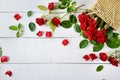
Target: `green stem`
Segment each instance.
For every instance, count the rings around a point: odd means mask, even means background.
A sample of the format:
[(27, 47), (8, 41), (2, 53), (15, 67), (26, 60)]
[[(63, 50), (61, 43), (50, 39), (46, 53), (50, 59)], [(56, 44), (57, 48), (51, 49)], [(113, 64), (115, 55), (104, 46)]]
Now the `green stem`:
[(67, 13), (60, 18), (61, 19), (62, 19), (70, 13)]

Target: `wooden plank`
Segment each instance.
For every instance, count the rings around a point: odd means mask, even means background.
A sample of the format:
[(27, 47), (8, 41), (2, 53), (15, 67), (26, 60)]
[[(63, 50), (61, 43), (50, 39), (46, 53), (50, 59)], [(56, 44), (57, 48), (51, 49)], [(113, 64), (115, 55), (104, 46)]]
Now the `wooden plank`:
[[(43, 26), (39, 26), (36, 24), (37, 27), (35, 32), (31, 32), (28, 27), (28, 24), (31, 22), (35, 22), (35, 19), (43, 14), (44, 13), (34, 13), (34, 14), (33, 16), (29, 18), (30, 17), (27, 17), (26, 13), (20, 13), (22, 17), (19, 21), (16, 21), (13, 17), (13, 15), (16, 13), (0, 13), (0, 19), (1, 17), (0, 22), (0, 37), (15, 37), (16, 32), (9, 30), (9, 26), (12, 25), (18, 25), (18, 23), (19, 23), (23, 24), (24, 28), (23, 27), (24, 32), (22, 37), (37, 37), (36, 34), (39, 30), (43, 31), (45, 33), (47, 31), (51, 31), (50, 27), (45, 25)], [(53, 37), (79, 37), (79, 33), (77, 33), (75, 32), (73, 27), (72, 27), (69, 29), (65, 29), (60, 26), (59, 27), (58, 26), (53, 34)], [(63, 12), (62, 14), (58, 14), (61, 16), (65, 15), (64, 14)], [(120, 33), (120, 29), (116, 31), (118, 32), (119, 33)], [(79, 13), (75, 14), (78, 15), (78, 14)], [(45, 37), (45, 36), (46, 35), (42, 36)]]
[[(41, 4), (47, 6), (49, 2), (56, 2), (59, 0), (33, 0), (35, 1), (31, 0), (14, 0), (16, 1), (10, 0), (1, 0), (0, 3), (0, 12), (28, 12), (26, 11), (31, 10), (35, 12), (40, 12), (39, 8), (38, 10), (36, 6), (41, 5)], [(94, 2), (96, 0), (80, 0), (82, 1), (78, 0), (74, 0), (77, 1), (79, 5), (86, 4), (86, 7), (84, 8), (89, 8)]]
[[(0, 13), (0, 19), (1, 17), (0, 22), (0, 29), (1, 27), (0, 32), (0, 37), (15, 37), (16, 32), (14, 31), (9, 30), (9, 26), (12, 25), (16, 25), (16, 27), (19, 23), (23, 24), (23, 28), (24, 32), (22, 37), (37, 37), (36, 34), (39, 30), (43, 31), (45, 33), (47, 31), (51, 31), (50, 27), (48, 26), (50, 25), (45, 26), (47, 25), (39, 26), (36, 24), (37, 27), (35, 32), (31, 32), (28, 27), (28, 24), (31, 22), (35, 22), (35, 19), (41, 16), (43, 13), (35, 13), (32, 17), (28, 18), (30, 17), (27, 17), (26, 13), (21, 13), (19, 14), (23, 17), (18, 21), (16, 21), (13, 17), (13, 15), (16, 13)], [(53, 34), (53, 37), (79, 37), (79, 34), (75, 32), (73, 27), (69, 29), (62, 28), (60, 25), (59, 28), (58, 26)], [(60, 16), (62, 15), (61, 13)], [(44, 35), (43, 37), (45, 37)]]
[[(80, 39), (78, 38), (67, 38), (68, 39), (70, 43), (69, 42), (68, 46), (63, 46), (61, 42), (62, 42), (63, 39), (66, 39), (64, 38), (52, 38), (48, 39), (44, 38), (18, 38), (20, 39), (12, 38), (0, 38), (0, 45), (3, 49), (4, 55), (6, 55), (10, 57), (10, 59), (8, 63), (102, 63), (98, 60), (96, 60), (92, 62), (93, 61), (87, 61), (89, 62), (84, 61), (82, 57), (86, 54), (88, 54), (92, 52), (92, 48), (91, 46), (93, 45), (89, 45), (87, 48), (83, 49), (79, 49), (79, 45)], [(105, 52), (111, 51), (111, 49), (106, 47), (100, 52), (106, 51)], [(97, 52), (96, 54), (98, 54)]]
[[(104, 70), (101, 72), (100, 73), (95, 71), (95, 70), (98, 65), (99, 64), (84, 64), (86, 65), (80, 64), (51, 64), (28, 64), (30, 65), (26, 64), (2, 64), (0, 65), (1, 69), (0, 74), (0, 79), (3, 80), (39, 80), (37, 79), (42, 80), (104, 80), (102, 79), (110, 80), (120, 80), (120, 75), (119, 77), (120, 70), (119, 70), (120, 68), (117, 68), (112, 66), (108, 64), (104, 64)], [(13, 74), (12, 78), (5, 75), (4, 74), (5, 71), (9, 69), (12, 70)]]

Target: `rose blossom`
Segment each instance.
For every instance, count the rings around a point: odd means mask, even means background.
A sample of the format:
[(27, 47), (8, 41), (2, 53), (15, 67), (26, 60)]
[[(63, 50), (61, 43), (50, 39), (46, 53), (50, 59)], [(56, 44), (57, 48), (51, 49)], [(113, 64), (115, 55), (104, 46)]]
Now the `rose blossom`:
[(58, 26), (60, 23), (60, 22), (59, 18), (55, 17), (52, 19), (52, 22), (57, 28)]
[(40, 26), (42, 26), (45, 22), (43, 18), (36, 18), (36, 23)]
[(49, 10), (53, 10), (55, 7), (55, 6), (54, 2), (52, 2), (48, 4), (48, 8)]
[(108, 59), (108, 57), (106, 53), (100, 53), (99, 55), (101, 60), (103, 61), (107, 61)]
[(109, 57), (109, 61), (111, 65), (112, 64), (114, 66), (118, 67), (119, 61), (118, 63), (118, 59), (117, 61), (114, 57)]

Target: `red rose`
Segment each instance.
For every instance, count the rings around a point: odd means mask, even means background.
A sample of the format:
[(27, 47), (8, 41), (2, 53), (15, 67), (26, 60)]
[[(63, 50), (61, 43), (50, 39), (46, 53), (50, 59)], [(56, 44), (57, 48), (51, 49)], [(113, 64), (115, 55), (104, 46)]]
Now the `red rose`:
[(118, 67), (119, 61), (114, 58), (115, 57), (110, 57), (109, 60), (110, 64), (112, 64), (114, 66)]
[(56, 26), (57, 26), (61, 23), (60, 22), (59, 18), (56, 18), (56, 17), (52, 19), (52, 23)]
[(98, 57), (94, 54), (92, 53), (90, 54), (89, 55), (92, 60), (94, 60)]
[(87, 22), (89, 18), (89, 16), (88, 16), (84, 13), (80, 14), (79, 13), (78, 18), (79, 22), (82, 24)]
[(87, 26), (86, 22), (80, 24), (80, 29), (84, 31), (87, 31)]
[(84, 31), (84, 35), (90, 40), (93, 40), (94, 39), (93, 32), (88, 31)]
[(43, 18), (36, 18), (36, 23), (40, 26), (42, 26), (45, 22)]
[(96, 33), (95, 37), (96, 35), (96, 40), (95, 41), (99, 44), (104, 44), (102, 43), (106, 42), (107, 39), (105, 35), (105, 30), (100, 31), (98, 30), (97, 29)]
[(88, 20), (88, 25), (87, 23), (88, 27), (96, 29), (96, 21), (94, 19), (90, 18)]
[(62, 42), (63, 45), (65, 46), (70, 42), (66, 39), (64, 39)]
[(6, 56), (2, 56), (1, 59), (2, 64), (3, 62), (7, 62), (8, 61), (8, 57)]
[(100, 53), (99, 55), (101, 60), (104, 61), (108, 60), (108, 57), (106, 53)]
[(53, 10), (55, 8), (55, 4), (52, 2), (48, 4), (48, 8), (49, 10)]
[(86, 55), (82, 57), (87, 61), (90, 59), (89, 56), (90, 55)]

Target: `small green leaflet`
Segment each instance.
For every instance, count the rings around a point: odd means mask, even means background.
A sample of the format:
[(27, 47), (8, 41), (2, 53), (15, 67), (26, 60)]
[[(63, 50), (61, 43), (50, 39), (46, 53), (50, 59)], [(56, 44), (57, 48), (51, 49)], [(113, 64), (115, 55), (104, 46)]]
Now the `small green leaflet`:
[(50, 23), (49, 26), (50, 24), (50, 29), (54, 32), (56, 28), (56, 27), (51, 21)]
[(80, 26), (77, 24), (75, 24), (74, 27), (75, 32), (80, 33), (81, 31)]
[(0, 58), (2, 55), (2, 49), (0, 47)]
[(72, 5), (73, 7), (76, 6), (77, 2), (73, 1), (75, 2), (72, 2)]
[(19, 31), (22, 27), (22, 24), (20, 22), (18, 25), (18, 26)]
[(71, 23), (75, 24), (76, 22), (77, 24), (77, 19), (75, 15), (70, 15), (70, 19)]
[(80, 48), (85, 48), (88, 44), (88, 40), (84, 39), (86, 40), (82, 40), (79, 45)]
[(31, 32), (35, 31), (36, 27), (35, 23), (31, 22), (29, 23), (29, 27), (30, 31), (33, 31)]
[(71, 28), (72, 27), (72, 23), (68, 20), (65, 20), (61, 22), (60, 25), (64, 28)]
[(37, 7), (41, 10), (46, 11), (48, 10), (47, 7), (46, 7), (42, 5), (38, 5)]
[(16, 34), (16, 36), (18, 39), (21, 35), (21, 32), (19, 30)]
[(18, 29), (18, 27), (13, 25), (9, 27), (10, 30), (17, 31)]
[(18, 31), (16, 33), (16, 37), (19, 38), (22, 34), (23, 30), (22, 29), (22, 24), (20, 23), (17, 25), (19, 26), (15, 26), (13, 25), (8, 28), (13, 31)]
[(67, 13), (69, 13), (75, 10), (74, 9), (72, 6), (71, 6), (67, 8)]
[(29, 17), (33, 15), (33, 12), (32, 11), (28, 11), (27, 14), (28, 18)]
[(103, 65), (99, 65), (96, 69), (97, 72), (99, 72), (103, 70), (104, 66)]

